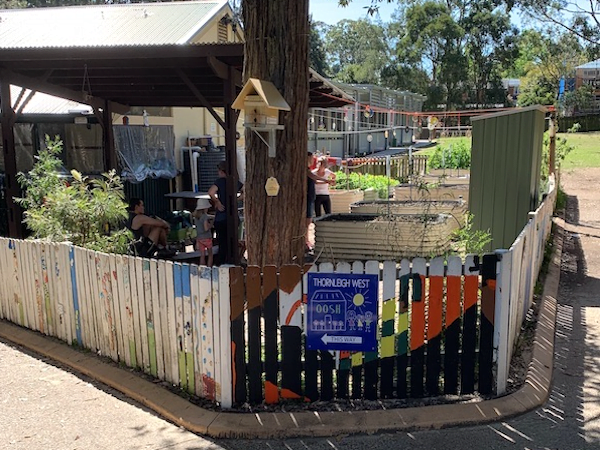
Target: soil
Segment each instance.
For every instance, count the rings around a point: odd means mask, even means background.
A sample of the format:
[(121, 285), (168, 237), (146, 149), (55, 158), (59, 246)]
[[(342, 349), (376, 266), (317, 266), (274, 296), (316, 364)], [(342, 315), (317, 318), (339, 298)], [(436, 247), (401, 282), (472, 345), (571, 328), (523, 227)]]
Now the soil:
[(386, 223), (393, 222), (421, 223), (425, 222), (442, 223), (448, 219), (449, 215), (447, 214), (423, 214), (419, 215), (407, 214), (394, 214), (390, 215), (372, 214), (365, 214), (349, 213), (347, 214), (335, 214), (324, 216), (318, 220), (322, 222), (382, 222)]

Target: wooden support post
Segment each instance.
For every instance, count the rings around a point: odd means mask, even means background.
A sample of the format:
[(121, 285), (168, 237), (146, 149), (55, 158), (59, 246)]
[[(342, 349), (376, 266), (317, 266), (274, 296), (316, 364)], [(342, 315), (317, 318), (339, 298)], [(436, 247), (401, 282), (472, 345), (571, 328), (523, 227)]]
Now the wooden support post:
[(236, 126), (238, 114), (231, 107), (236, 95), (233, 67), (229, 67), (229, 76), (224, 82), (225, 140), (226, 157), (228, 173), (227, 184), (226, 212), (227, 216), (228, 255), (223, 255), (228, 263), (239, 265), (240, 261), (240, 256), (238, 247), (239, 221), (237, 206), (238, 179), (237, 166), (236, 137)]
[(107, 172), (112, 169), (118, 170), (118, 164), (114, 141), (114, 136), (112, 124), (112, 106), (110, 101), (105, 100), (102, 115), (103, 138), (104, 150), (104, 165)]
[(551, 175), (555, 173), (556, 159), (556, 130), (554, 114), (551, 114), (549, 120), (549, 174)]
[(22, 220), (22, 210), (19, 205), (15, 203), (14, 198), (20, 196), (20, 189), (16, 179), (17, 172), (16, 155), (13, 126), (15, 121), (15, 114), (11, 104), (10, 85), (8, 79), (4, 78), (0, 80), (0, 99), (1, 115), (2, 145), (4, 154), (5, 174), (5, 189), (8, 212), (8, 228), (10, 237), (19, 238), (23, 237)]

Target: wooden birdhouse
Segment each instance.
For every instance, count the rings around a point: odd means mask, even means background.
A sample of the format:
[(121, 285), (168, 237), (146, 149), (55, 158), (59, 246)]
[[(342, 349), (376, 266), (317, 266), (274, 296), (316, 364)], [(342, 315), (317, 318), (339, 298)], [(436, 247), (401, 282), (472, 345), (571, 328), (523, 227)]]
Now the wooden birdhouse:
[[(284, 128), (283, 124), (279, 124), (279, 111), (291, 111), (290, 107), (275, 86), (271, 82), (254, 78), (250, 78), (240, 93), (232, 104), (232, 109), (244, 110), (244, 126), (252, 130), (257, 133), (269, 148), (269, 157), (275, 157), (275, 132)], [(260, 134), (266, 134), (268, 140), (265, 140)]]

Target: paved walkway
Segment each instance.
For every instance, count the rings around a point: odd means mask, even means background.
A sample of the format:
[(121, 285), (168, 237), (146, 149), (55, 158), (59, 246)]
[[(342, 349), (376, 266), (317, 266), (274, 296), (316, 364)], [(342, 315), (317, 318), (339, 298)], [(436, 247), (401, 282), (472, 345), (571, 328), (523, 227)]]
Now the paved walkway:
[(124, 397), (121, 393), (95, 382), (88, 377), (71, 373), (68, 368), (39, 356), (34, 356), (2, 340), (0, 344), (0, 450), (74, 450), (179, 449), (221, 449), (209, 441), (157, 417), (155, 413)]

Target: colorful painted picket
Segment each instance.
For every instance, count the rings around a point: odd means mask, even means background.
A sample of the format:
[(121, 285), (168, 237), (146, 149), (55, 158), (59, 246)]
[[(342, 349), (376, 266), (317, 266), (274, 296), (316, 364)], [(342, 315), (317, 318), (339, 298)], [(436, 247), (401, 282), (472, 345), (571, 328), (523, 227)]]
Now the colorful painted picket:
[[(486, 318), (479, 314), (483, 298), (479, 293), (480, 275), (476, 257), (470, 256), (464, 265), (459, 257), (449, 258), (447, 265), (444, 258), (404, 260), (400, 263), (372, 261), (336, 264), (326, 263), (304, 268), (295, 265), (283, 266), (278, 271), (273, 267), (248, 267), (245, 279), (242, 273), (231, 274), (230, 283), (240, 292), (232, 302), (232, 320), (235, 325), (233, 349), (247, 346), (247, 355), (238, 352), (235, 357), (235, 402), (272, 403), (292, 399), (311, 401), (339, 398), (398, 398), (461, 392), (458, 386), (468, 386), (472, 391), (477, 384), (493, 385), (493, 380), (482, 380), (483, 373), (477, 370), (477, 358), (487, 361), (492, 352), (488, 330), (484, 332), (476, 325)], [(307, 350), (303, 344), (306, 316), (306, 274), (310, 269), (324, 273), (377, 273), (380, 279), (379, 326), (379, 352), (332, 352)], [(247, 314), (243, 313), (239, 299), (244, 281), (247, 301)], [(494, 277), (496, 254), (484, 255), (483, 261), (492, 265)], [(493, 310), (494, 292), (489, 292), (485, 300)], [(238, 329), (248, 323), (248, 342), (243, 341), (245, 333)], [(472, 361), (461, 360), (459, 356), (465, 349)], [(468, 312), (469, 317), (467, 329), (462, 327), (463, 319)], [(246, 367), (246, 379), (240, 371), (239, 367)], [(259, 338), (263, 326), (264, 342)], [(467, 380), (461, 384), (461, 376), (466, 376)], [(463, 290), (469, 298), (462, 298)]]
[[(229, 302), (235, 299), (237, 318), (244, 310), (244, 284), (234, 294), (229, 285), (229, 270), (234, 274), (242, 273), (240, 268), (211, 268), (95, 252), (63, 244), (0, 238), (0, 270), (7, 281), (0, 286), (0, 318), (60, 339), (71, 345), (77, 345), (163, 380), (176, 384), (193, 394), (220, 402), (227, 407), (232, 401), (231, 353), (235, 353), (240, 366), (236, 372), (244, 378), (246, 373), (239, 356), (244, 347), (231, 349)], [(237, 398), (244, 398), (238, 387)]]

